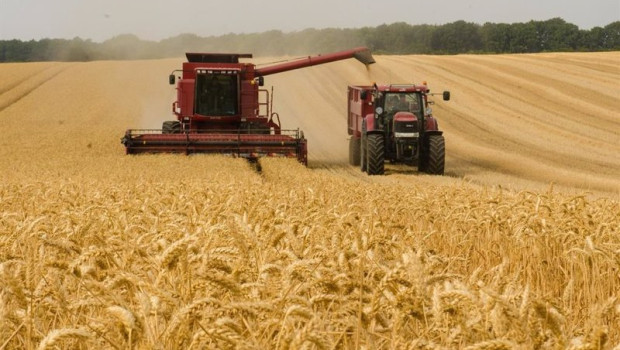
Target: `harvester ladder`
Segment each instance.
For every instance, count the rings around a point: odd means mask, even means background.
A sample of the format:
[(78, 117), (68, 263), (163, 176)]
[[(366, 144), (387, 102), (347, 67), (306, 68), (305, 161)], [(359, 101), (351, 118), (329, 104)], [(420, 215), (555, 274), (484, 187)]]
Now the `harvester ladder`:
[[(267, 117), (270, 115), (270, 111), (272, 104), (272, 98), (273, 94), (270, 95), (269, 91), (265, 89), (260, 89), (259, 92), (258, 104), (259, 108), (258, 115), (262, 117)], [(266, 102), (260, 102), (263, 101), (263, 100), (260, 95), (261, 93), (264, 94), (264, 100)], [(265, 114), (261, 113), (264, 108), (265, 110)], [(273, 91), (273, 86), (272, 89)]]

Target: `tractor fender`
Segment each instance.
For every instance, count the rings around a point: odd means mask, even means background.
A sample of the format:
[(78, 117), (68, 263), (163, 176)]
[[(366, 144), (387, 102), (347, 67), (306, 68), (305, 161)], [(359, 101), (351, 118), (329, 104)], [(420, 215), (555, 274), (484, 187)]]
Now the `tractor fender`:
[(363, 124), (363, 128), (362, 133), (365, 134), (369, 134), (374, 133), (378, 131), (383, 131), (379, 129), (378, 129), (376, 124), (376, 120), (374, 116), (374, 114), (369, 114), (365, 116)]
[(436, 120), (433, 116), (427, 116), (425, 119), (425, 131), (429, 132), (430, 131), (439, 131), (437, 118)]

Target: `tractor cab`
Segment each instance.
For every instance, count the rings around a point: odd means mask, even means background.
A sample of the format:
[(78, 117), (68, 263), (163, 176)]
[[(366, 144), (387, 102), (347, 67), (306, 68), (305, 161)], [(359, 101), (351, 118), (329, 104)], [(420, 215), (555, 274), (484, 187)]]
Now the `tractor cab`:
[(377, 101), (375, 101), (375, 112), (379, 115), (382, 120), (383, 127), (388, 135), (393, 139), (406, 137), (409, 138), (414, 138), (419, 136), (419, 125), (418, 120), (421, 119), (423, 102), (422, 96), (419, 92), (411, 91), (400, 91), (396, 92), (389, 91), (379, 93)]
[(416, 114), (420, 112), (422, 103), (421, 102), (421, 98), (419, 93), (405, 92), (389, 92), (384, 95), (383, 100), (384, 104), (383, 108), (386, 113), (393, 116), (397, 112), (407, 112)]

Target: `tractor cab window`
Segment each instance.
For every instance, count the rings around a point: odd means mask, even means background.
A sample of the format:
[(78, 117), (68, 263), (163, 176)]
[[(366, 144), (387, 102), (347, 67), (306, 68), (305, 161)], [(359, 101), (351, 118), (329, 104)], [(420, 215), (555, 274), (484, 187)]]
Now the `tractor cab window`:
[(389, 113), (393, 113), (401, 111), (416, 113), (420, 112), (421, 106), (420, 94), (416, 93), (385, 93), (385, 110)]
[(199, 70), (196, 75), (196, 80), (195, 113), (207, 116), (222, 116), (229, 115), (231, 116), (239, 114), (238, 97), (238, 74), (234, 71), (201, 71)]

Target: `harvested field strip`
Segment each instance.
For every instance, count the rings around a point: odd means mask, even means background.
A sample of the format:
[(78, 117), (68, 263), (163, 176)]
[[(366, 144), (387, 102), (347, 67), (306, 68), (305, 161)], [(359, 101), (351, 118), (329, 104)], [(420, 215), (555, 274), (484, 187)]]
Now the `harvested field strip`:
[[(600, 174), (611, 175), (617, 173), (616, 164), (610, 160), (615, 149), (613, 148), (594, 153), (584, 152), (582, 147), (579, 152), (575, 147), (575, 140), (567, 143), (564, 148), (555, 143), (552, 147), (535, 135), (536, 131), (525, 131), (521, 134), (515, 132), (501, 131), (492, 128), (484, 121), (472, 118), (453, 109), (451, 105), (446, 105), (441, 109), (454, 117), (443, 119), (441, 126), (449, 130), (458, 130), (459, 139), (465, 139), (474, 144), (484, 144), (495, 149), (499, 152), (527, 157), (538, 162), (552, 165), (559, 168), (575, 168), (596, 170)], [(599, 143), (598, 146), (613, 146), (606, 143)], [(584, 138), (581, 142), (585, 143), (590, 140)], [(454, 150), (459, 153), (459, 148)]]
[(0, 65), (0, 72), (3, 78), (0, 84), (0, 94), (1, 94), (13, 88), (21, 83), (58, 64), (56, 63), (40, 62), (42, 63), (4, 63)]
[[(591, 191), (613, 192), (617, 190), (617, 176), (614, 175), (616, 168), (606, 168), (605, 170), (608, 174), (596, 172), (590, 173), (592, 169), (578, 169), (568, 166), (559, 167), (553, 164), (548, 164), (539, 160), (520, 153), (502, 152), (492, 148), (477, 145), (461, 138), (457, 135), (453, 137), (453, 143), (460, 146), (454, 150), (452, 155), (457, 161), (464, 162), (477, 167), (479, 171), (489, 172), (501, 174), (511, 175), (515, 177), (543, 183), (560, 183), (573, 187)], [(476, 178), (475, 174), (465, 172), (465, 177), (469, 179)], [(592, 181), (594, 177), (597, 181)]]
[(581, 78), (586, 77), (583, 83), (593, 90), (605, 94), (611, 93), (609, 89), (614, 87), (615, 83), (614, 76), (620, 73), (620, 68), (617, 63), (617, 53), (613, 52), (606, 53), (570, 54), (551, 54), (529, 55), (520, 55), (511, 59), (516, 59), (529, 65), (536, 66), (553, 71), (558, 71), (562, 74), (554, 78), (571, 81), (571, 77), (576, 75)]
[[(505, 115), (505, 109), (512, 110), (511, 114), (520, 119), (519, 123), (510, 125), (525, 127), (522, 122), (527, 121), (542, 126), (552, 127), (563, 133), (570, 131), (574, 133), (573, 137), (582, 137), (583, 134), (608, 132), (606, 126), (618, 126), (618, 121), (613, 119), (601, 125), (600, 114), (604, 117), (603, 121), (610, 119), (611, 113), (609, 108), (617, 107), (618, 100), (597, 98), (593, 100), (581, 95), (581, 89), (576, 86), (566, 85), (561, 86), (562, 94), (556, 93), (549, 95), (549, 87), (551, 83), (543, 79), (536, 81), (536, 73), (526, 73), (525, 69), (512, 75), (505, 66), (492, 69), (494, 64), (464, 59), (457, 62), (440, 63), (436, 64), (420, 61), (420, 65), (424, 65), (429, 74), (434, 74), (438, 71), (446, 71), (452, 78), (461, 78), (451, 83), (457, 84), (461, 82), (466, 89), (462, 91), (467, 97), (464, 102), (474, 101), (492, 106), (498, 105), (502, 107), (497, 113), (483, 115), (489, 123), (494, 124), (498, 114)], [(599, 100), (607, 101), (608, 106), (593, 102)], [(579, 99), (575, 98), (575, 94), (580, 94)], [(596, 113), (596, 118), (592, 118), (592, 113)], [(511, 67), (520, 67), (512, 63)], [(578, 106), (571, 101), (578, 101)], [(561, 119), (553, 118), (560, 115)], [(576, 133), (580, 129), (583, 133)], [(484, 111), (490, 111), (486, 107)]]
[[(585, 71), (578, 74), (572, 65), (567, 68), (568, 72), (563, 71), (558, 64), (554, 65), (555, 69), (551, 70), (552, 67), (543, 65), (535, 60), (528, 61), (525, 57), (523, 61), (519, 60), (523, 67), (527, 67), (527, 70), (521, 70), (521, 74), (531, 81), (545, 87), (540, 93), (544, 95), (550, 95), (553, 97), (548, 99), (551, 103), (556, 102), (566, 102), (559, 106), (579, 107), (574, 109), (574, 113), (584, 113), (583, 106), (593, 109), (597, 114), (602, 113), (605, 118), (611, 116), (610, 110), (617, 108), (617, 104), (613, 101), (619, 100), (620, 96), (614, 95), (613, 82), (614, 75), (620, 74), (619, 70), (607, 72), (604, 74), (595, 74), (591, 71)], [(501, 65), (501, 69), (510, 69), (510, 67), (515, 67), (513, 60), (507, 60), (506, 63)], [(593, 64), (589, 68), (593, 69), (597, 66)], [(559, 71), (564, 74), (553, 74)], [(489, 62), (484, 62), (487, 64), (493, 64)], [(578, 94), (579, 98), (575, 98)]]
[[(559, 110), (569, 112), (562, 115), (564, 124), (570, 121), (577, 123), (581, 128), (589, 126), (602, 126), (599, 121), (593, 125), (587, 125), (592, 121), (587, 118), (591, 113), (604, 114), (608, 113), (609, 109), (615, 106), (612, 99), (603, 99), (603, 104), (593, 102), (598, 100), (593, 93), (589, 93), (575, 82), (569, 83), (555, 81), (551, 78), (538, 75), (538, 72), (529, 71), (521, 66), (503, 64), (499, 65), (488, 62), (468, 62), (464, 61), (463, 64), (454, 66), (454, 72), (467, 71), (470, 75), (466, 78), (474, 81), (479, 76), (484, 75), (491, 76), (495, 80), (485, 79), (485, 85), (492, 88), (494, 93), (501, 91), (503, 96), (508, 98), (501, 101), (509, 106), (534, 105), (533, 101), (537, 101), (536, 104), (541, 111), (535, 110), (531, 113), (521, 113), (524, 118), (530, 117), (534, 120), (541, 120), (537, 117), (557, 114)], [(576, 94), (580, 95), (579, 99), (574, 98)], [(478, 88), (473, 90), (478, 93)]]
[(55, 77), (60, 74), (68, 68), (68, 64), (57, 64), (38, 72), (20, 81), (13, 82), (12, 84), (5, 84), (0, 91), (0, 112), (9, 107), (35, 90)]
[[(499, 93), (501, 103), (507, 103), (506, 97), (513, 101), (509, 106), (517, 106), (522, 105), (528, 108), (543, 108), (545, 118), (556, 115), (560, 111), (572, 112), (563, 117), (563, 121), (575, 114), (592, 113), (591, 108), (596, 110), (595, 119), (606, 118), (616, 122), (611, 125), (617, 125), (617, 118), (609, 118), (616, 114), (612, 112), (617, 109), (619, 96), (609, 95), (615, 90), (611, 87), (602, 92), (592, 93), (582, 86), (596, 80), (585, 73), (554, 86), (553, 81), (561, 79), (560, 75), (550, 78), (554, 73), (549, 73), (550, 69), (544, 70), (535, 70), (529, 65), (524, 65), (520, 58), (508, 57), (504, 60), (483, 60), (474, 56), (461, 58), (457, 61), (446, 59), (445, 63), (440, 60), (435, 63), (421, 59), (417, 59), (420, 69), (426, 71), (428, 75), (433, 76), (440, 72), (449, 68), (451, 77), (462, 76), (468, 89), (463, 90), (476, 101), (496, 101)], [(522, 112), (524, 119), (541, 112), (523, 113), (529, 109), (524, 109)], [(486, 98), (477, 97), (481, 92)], [(517, 70), (514, 74), (508, 73)], [(485, 94), (485, 89), (490, 89)], [(483, 89), (474, 88), (478, 86)], [(549, 95), (551, 90), (553, 94)]]

